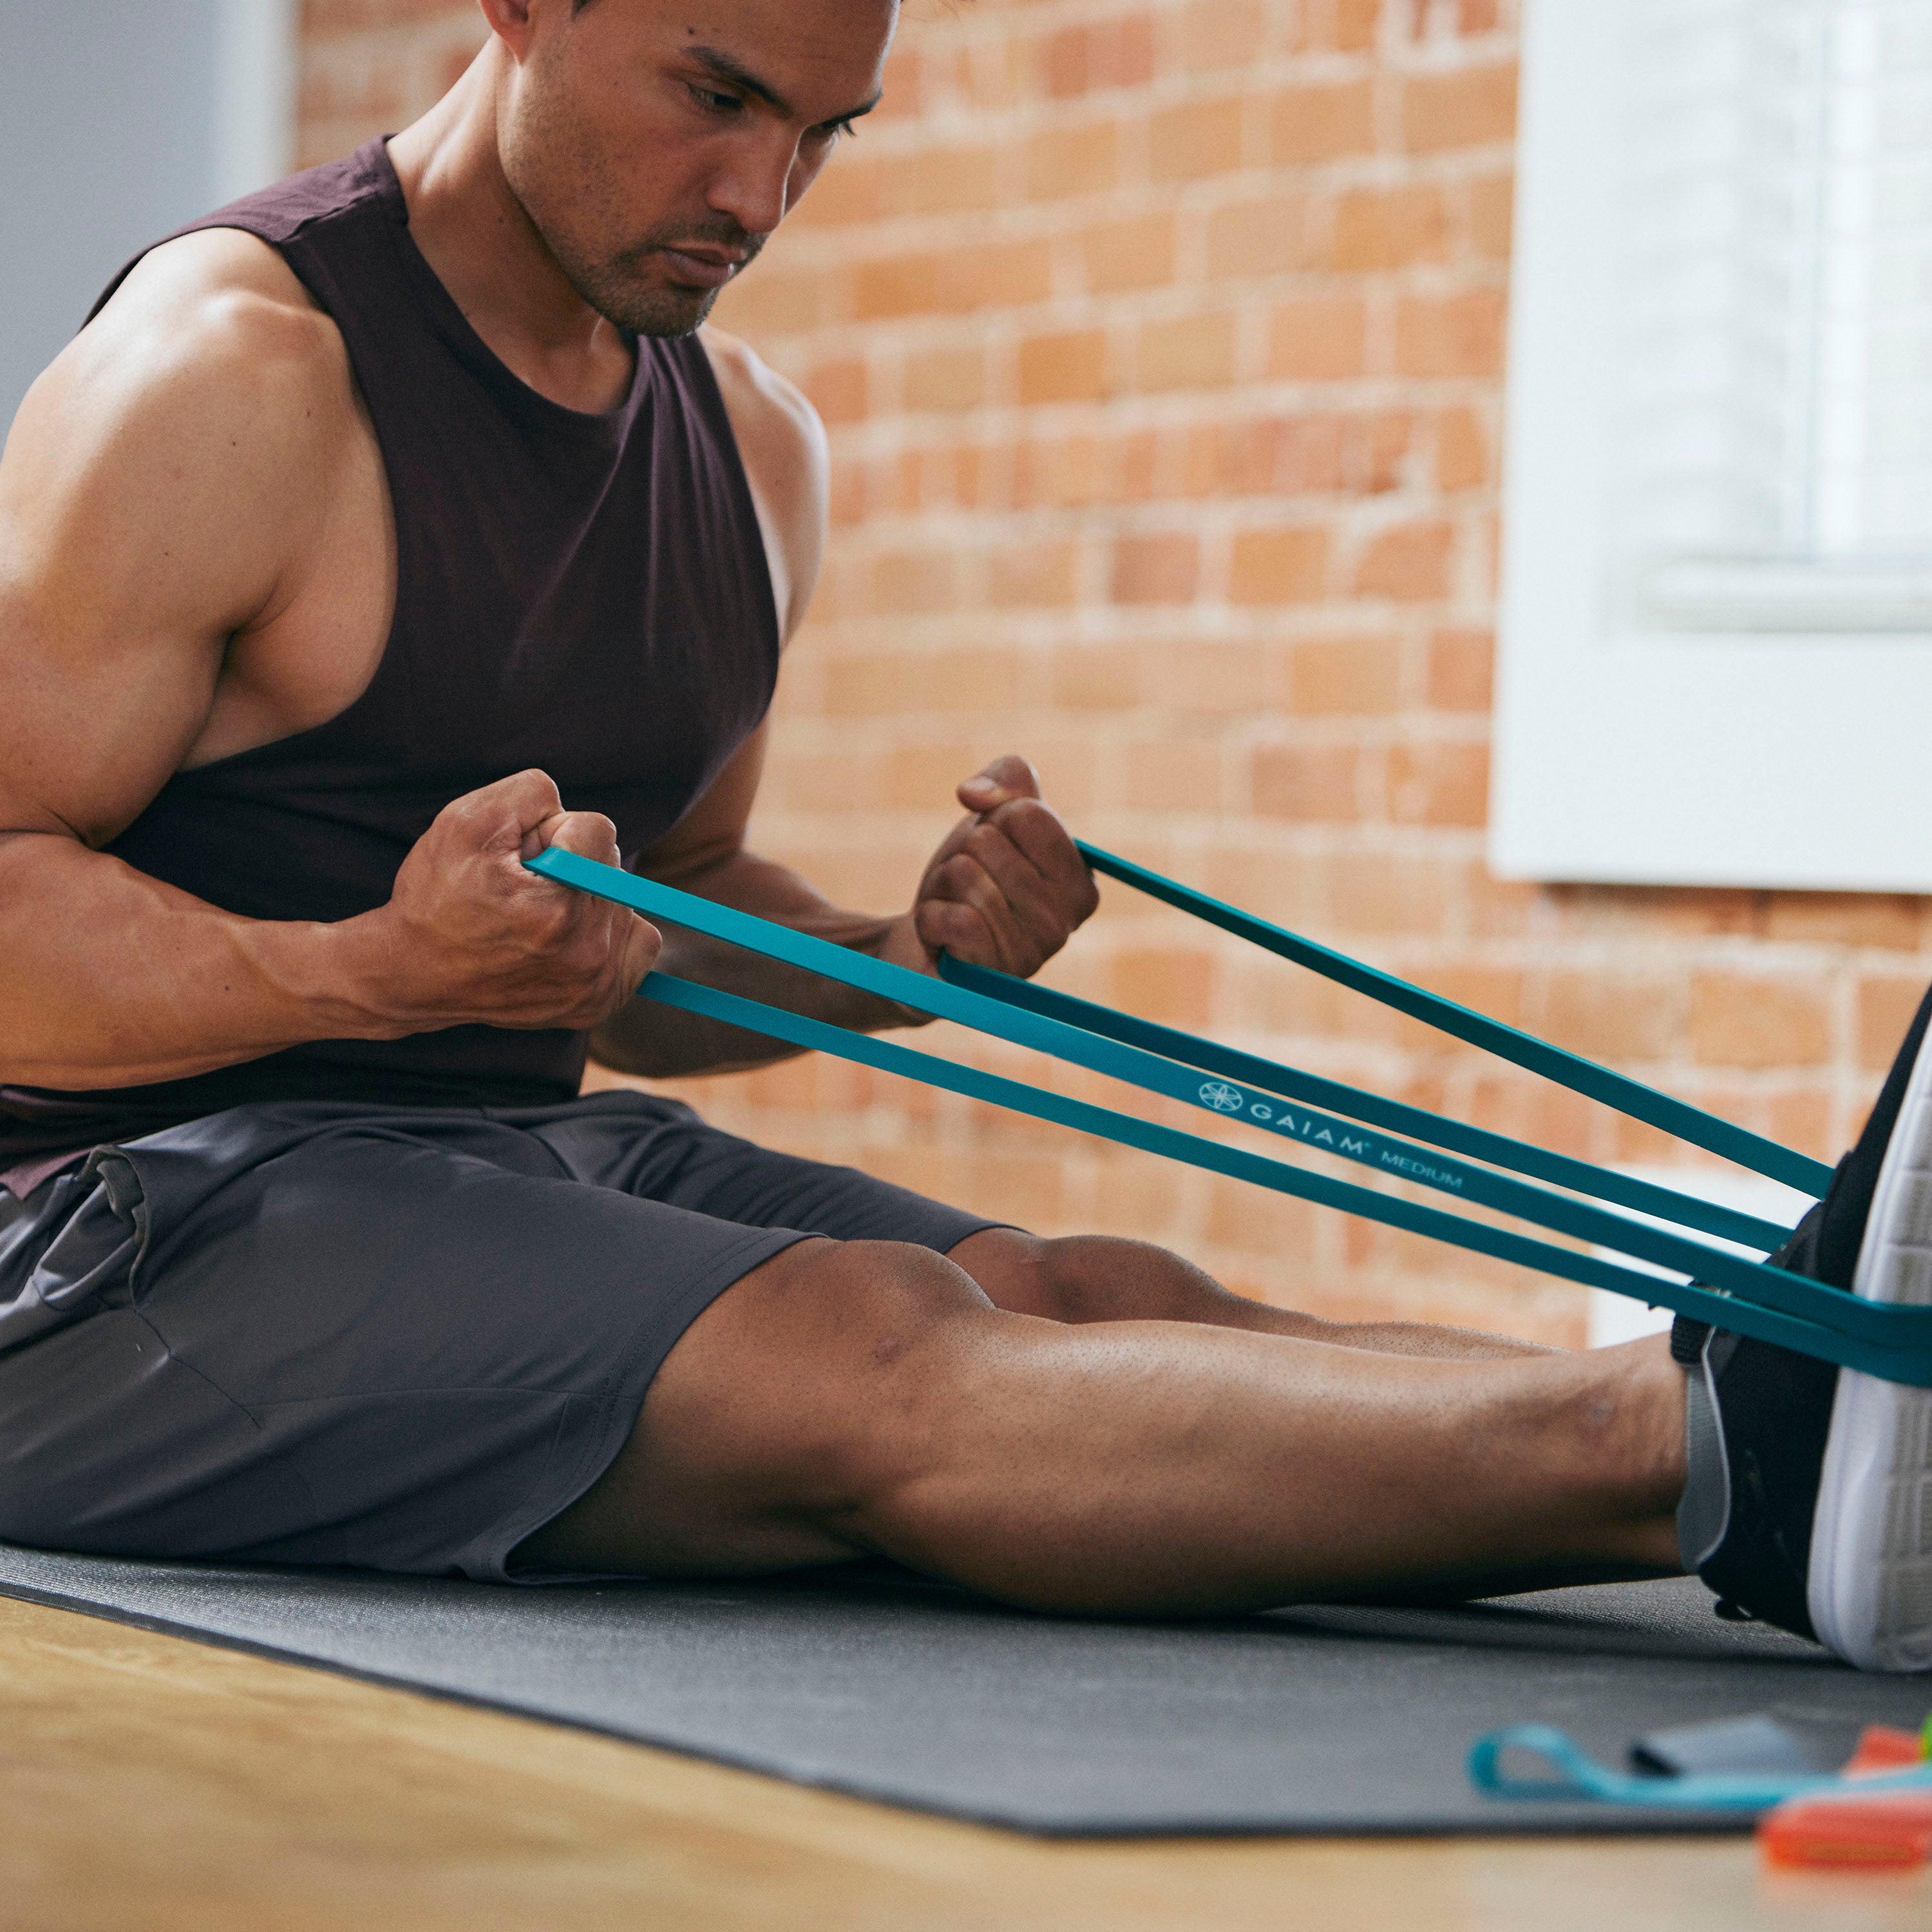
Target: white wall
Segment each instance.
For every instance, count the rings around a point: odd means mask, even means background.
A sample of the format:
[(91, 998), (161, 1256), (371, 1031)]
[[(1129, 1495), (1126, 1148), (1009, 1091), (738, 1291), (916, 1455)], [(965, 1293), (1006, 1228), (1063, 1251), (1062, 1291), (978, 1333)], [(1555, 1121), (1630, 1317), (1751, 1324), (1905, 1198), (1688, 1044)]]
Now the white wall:
[(0, 424), (9, 424), (28, 385), (73, 334), (101, 288), (128, 257), (175, 226), (284, 172), (291, 146), (293, 4), (284, 0), (0, 0)]

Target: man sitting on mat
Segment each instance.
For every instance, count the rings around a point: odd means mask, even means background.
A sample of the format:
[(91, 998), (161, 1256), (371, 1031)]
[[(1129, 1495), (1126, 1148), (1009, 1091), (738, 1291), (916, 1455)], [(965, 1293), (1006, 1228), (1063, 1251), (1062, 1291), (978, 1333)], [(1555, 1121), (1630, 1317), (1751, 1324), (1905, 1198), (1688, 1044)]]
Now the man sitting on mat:
[[(523, 856), (560, 846), (929, 972), (938, 953), (1029, 975), (1093, 910), (1094, 887), (1022, 760), (1005, 758), (958, 788), (964, 818), (897, 918), (845, 913), (743, 845), (780, 646), (808, 602), (825, 536), (826, 452), (810, 410), (738, 343), (693, 332), (878, 96), (892, 0), (482, 0), (493, 38), (445, 99), (406, 132), (240, 202), (140, 257), (22, 405), (0, 470), (0, 1537), (86, 1551), (371, 1567), (496, 1580), (756, 1572), (880, 1553), (1016, 1603), (1072, 1612), (1202, 1612), (1412, 1586), (1465, 1592), (1696, 1566), (1724, 1596), (1870, 1666), (1932, 1664), (1928, 1398), (1720, 1333), (1576, 1354), (1412, 1324), (1335, 1325), (1233, 1297), (1171, 1253), (1107, 1235), (1048, 1241), (866, 1177), (750, 1146), (646, 1094), (576, 1096), (584, 1061), (670, 1076), (776, 1058), (773, 1045), (632, 998), (652, 963), (860, 1029), (904, 1025), (905, 1012), (676, 932), (526, 872)], [(1918, 1237), (1908, 1173), (1927, 1160), (1922, 1014), (1864, 1138), (1786, 1258), (1844, 1287)]]

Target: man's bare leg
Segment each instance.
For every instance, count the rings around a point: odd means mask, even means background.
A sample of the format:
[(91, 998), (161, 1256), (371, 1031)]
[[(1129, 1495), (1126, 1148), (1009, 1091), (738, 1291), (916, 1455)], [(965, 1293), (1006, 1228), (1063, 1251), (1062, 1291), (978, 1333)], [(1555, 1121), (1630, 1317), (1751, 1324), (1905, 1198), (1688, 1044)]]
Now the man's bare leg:
[(1215, 1612), (1357, 1592), (1603, 1567), (1656, 1574), (1677, 1569), (1673, 1512), (1684, 1480), (1684, 1382), (1661, 1337), (1601, 1351), (1484, 1360), (1415, 1359), (1196, 1323), (1136, 1320), (1072, 1325), (997, 1309), (962, 1270), (926, 1250), (893, 1244), (810, 1241), (788, 1250), (748, 1274), (697, 1320), (660, 1370), (628, 1446), (592, 1490), (519, 1549), (520, 1564), (652, 1574), (750, 1573), (881, 1554), (1023, 1606), (1099, 1612)]
[(1230, 1292), (1190, 1262), (1151, 1244), (1102, 1235), (1043, 1239), (1006, 1228), (970, 1235), (948, 1255), (1000, 1309), (1072, 1324), (1137, 1319), (1184, 1322), (1292, 1336), (1383, 1353), (1462, 1359), (1498, 1359), (1552, 1352), (1540, 1344), (1476, 1331), (1413, 1322), (1340, 1323), (1262, 1304)]

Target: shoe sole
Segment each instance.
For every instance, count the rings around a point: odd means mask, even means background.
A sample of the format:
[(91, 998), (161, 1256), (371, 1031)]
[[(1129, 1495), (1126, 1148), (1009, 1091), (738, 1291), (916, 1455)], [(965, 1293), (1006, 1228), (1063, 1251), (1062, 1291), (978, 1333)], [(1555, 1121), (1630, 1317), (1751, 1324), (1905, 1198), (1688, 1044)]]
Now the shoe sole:
[[(1820, 1638), (1840, 1657), (1862, 1669), (1896, 1672), (1932, 1670), (1932, 1392), (1841, 1369), (1838, 1379), (1814, 1520), (1807, 1580), (1808, 1607)], [(1932, 1048), (1921, 1047), (1881, 1166), (1852, 1284), (1854, 1293), (1876, 1302), (1932, 1306)]]

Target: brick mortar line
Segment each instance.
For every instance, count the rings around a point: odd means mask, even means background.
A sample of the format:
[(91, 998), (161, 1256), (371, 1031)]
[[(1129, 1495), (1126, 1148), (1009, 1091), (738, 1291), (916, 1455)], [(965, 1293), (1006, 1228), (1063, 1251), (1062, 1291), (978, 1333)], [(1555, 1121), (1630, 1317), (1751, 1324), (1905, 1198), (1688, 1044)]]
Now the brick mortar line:
[[(720, 328), (742, 335), (774, 366), (866, 360), (875, 348), (901, 357), (976, 349), (997, 354), (1037, 336), (1121, 329), (1136, 332), (1148, 324), (1202, 320), (1229, 312), (1324, 301), (1359, 301), (1366, 322), (1405, 300), (1438, 304), (1476, 293), (1508, 297), (1508, 276), (1491, 265), (1420, 264), (1377, 275), (1287, 272), (1240, 280), (1165, 284), (1139, 291), (1072, 291), (1007, 308), (917, 309), (878, 315), (844, 316), (805, 329), (760, 327), (754, 314), (741, 321), (730, 308), (718, 319)], [(1482, 382), (1500, 387), (1502, 370), (1438, 375), (1384, 368), (1333, 376), (1273, 376), (1263, 373), (1205, 386), (1219, 388), (1250, 383), (1324, 388), (1378, 382)], [(1227, 290), (1227, 298), (1204, 305), (1197, 297), (1208, 290)]]
[[(1180, 632), (1180, 644), (1265, 643), (1277, 634), (1286, 642), (1327, 641), (1348, 638), (1350, 622), (1377, 624), (1379, 637), (1406, 616), (1434, 631), (1476, 628), (1468, 610), (1444, 603), (1375, 604), (1359, 598), (1329, 602), (1310, 601), (1293, 608), (1231, 605), (1216, 613), (1227, 621), (1201, 635), (1189, 634), (1185, 615), (1197, 606), (1148, 604), (1136, 608), (1149, 612), (1148, 632), (1136, 634), (1158, 642), (1155, 632)], [(1107, 606), (1090, 604), (1054, 607), (962, 609), (946, 612), (893, 611), (836, 620), (842, 632), (864, 632), (862, 648), (849, 654), (866, 655), (872, 638), (904, 634), (910, 643), (930, 638), (934, 651), (964, 643), (958, 627), (968, 622), (1011, 632), (1016, 626), (1031, 626), (1039, 644), (1103, 644), (1112, 640)], [(1418, 706), (1432, 715), (1456, 716), (1456, 706)], [(1237, 618), (1251, 628), (1237, 627)]]
[[(1204, 404), (1210, 417), (1244, 412), (1258, 399), (1311, 415), (1457, 406), (1500, 408), (1503, 377), (1499, 372), (1428, 373), (1366, 369), (1334, 376), (1260, 374), (1145, 390), (1121, 389), (1102, 397), (1045, 398), (1031, 403), (1004, 397), (957, 408), (899, 404), (862, 419), (835, 421), (827, 425), (836, 447), (842, 447), (876, 425), (914, 422), (969, 430), (1018, 424), (1089, 429), (1098, 421), (1113, 428), (1126, 411), (1157, 428), (1168, 417), (1192, 428)], [(766, 362), (796, 358), (806, 382), (827, 368), (856, 362), (883, 375), (920, 356), (981, 350), (992, 359), (1010, 355), (1029, 340), (1063, 335), (1108, 332), (1120, 322), (1114, 314), (1095, 315), (1069, 302), (1065, 310), (1011, 327), (988, 327), (970, 314), (907, 319), (919, 326), (902, 330), (883, 322), (841, 324), (837, 329), (786, 335), (759, 330), (752, 346)], [(1246, 304), (1362, 293), (1358, 290), (1247, 291)], [(1160, 321), (1184, 322), (1204, 319), (1202, 310), (1179, 303)], [(1434, 291), (1366, 291), (1366, 298), (1386, 292), (1437, 298)], [(1448, 293), (1507, 291), (1480, 284)], [(926, 328), (929, 319), (944, 321), (943, 330)]]
[[(1178, 447), (1191, 433), (1248, 430), (1316, 433), (1334, 424), (1346, 433), (1419, 418), (1425, 431), (1438, 427), (1429, 419), (1464, 410), (1474, 416), (1494, 449), (1501, 425), (1488, 394), (1472, 389), (1390, 394), (1386, 389), (1354, 398), (1316, 398), (1259, 384), (1124, 394), (1096, 405), (1000, 406), (968, 419), (917, 412), (882, 413), (862, 423), (838, 422), (828, 426), (835, 473), (842, 464), (859, 468), (900, 458), (921, 460), (968, 454), (982, 459), (1037, 458), (1078, 444), (1091, 445), (1099, 455), (1116, 453), (1142, 434), (1173, 436)], [(939, 515), (1003, 514), (998, 506), (967, 503), (935, 509), (916, 506), (893, 514), (908, 523)], [(1263, 491), (1222, 489), (1148, 500), (1202, 504), (1240, 501)], [(1440, 485), (1398, 487), (1460, 496), (1480, 491), (1496, 495), (1500, 481), (1491, 476), (1443, 492)], [(1321, 494), (1353, 496), (1357, 491), (1345, 488)], [(1385, 489), (1360, 493), (1376, 496), (1395, 494)]]
[[(947, 77), (935, 80), (922, 108), (878, 121), (866, 134), (880, 140), (915, 136), (922, 128), (982, 127), (1006, 114), (1064, 112), (1071, 102), (1105, 104), (1123, 98), (1152, 99), (1163, 108), (1228, 96), (1223, 76), (1247, 76), (1243, 95), (1282, 82), (1322, 86), (1364, 80), (1394, 86), (1506, 68), (1518, 62), (1520, 50), (1514, 34), (1500, 33), (1352, 50), (1273, 47), (1248, 60), (1191, 68), (1175, 58), (1157, 59), (1148, 78), (1088, 87), (1066, 95), (1044, 90), (992, 104)], [(303, 36), (302, 58), (329, 60), (356, 54), (390, 55), (424, 44), (481, 38), (470, 11), (453, 7), (446, 14), (406, 22), (377, 23)], [(1054, 31), (1014, 33), (992, 16), (951, 35), (932, 22), (908, 22), (898, 51), (924, 68), (977, 52), (1011, 51), (1017, 44), (1043, 44)], [(1088, 16), (1086, 24), (1103, 24), (1118, 14)], [(1152, 8), (1156, 20), (1175, 10)], [(1061, 26), (1083, 24), (1076, 16), (1062, 20)]]
[[(1305, 200), (1317, 212), (1333, 212), (1348, 190), (1309, 192), (1282, 182), (1278, 174), (1269, 177), (1270, 192), (1250, 194), (1221, 193), (1216, 186), (1197, 184), (1195, 192), (1149, 206), (1150, 196), (1136, 191), (1108, 197), (1111, 207), (1090, 208), (1067, 202), (1044, 201), (1012, 209), (911, 218), (902, 224), (866, 223), (838, 227), (802, 225), (795, 232), (830, 244), (813, 252), (806, 274), (830, 280), (839, 272), (946, 255), (1054, 242), (1172, 217), (1179, 242), (1204, 232), (1218, 215), (1241, 214), (1252, 204), (1259, 208), (1290, 199)], [(792, 267), (790, 254), (808, 245), (781, 230), (784, 253), (774, 242), (766, 262)], [(1379, 272), (1371, 267), (1351, 268), (1312, 263), (1308, 269), (1267, 272), (1272, 274), (1324, 273), (1355, 276)], [(1501, 259), (1472, 251), (1462, 260), (1507, 276), (1507, 265)], [(1213, 285), (1214, 278), (1197, 266), (1182, 286)], [(1400, 186), (1434, 184), (1404, 182)]]
[[(1436, 520), (1449, 522), (1493, 514), (1501, 507), (1494, 485), (1479, 484), (1446, 492), (1420, 482), (1381, 489), (1360, 486), (1298, 490), (1292, 485), (1141, 496), (1097, 495), (1083, 498), (916, 507), (833, 528), (840, 557), (854, 558), (935, 544), (949, 549), (967, 536), (988, 545), (1023, 544), (1030, 538), (1117, 533), (1155, 534), (1287, 530), (1348, 517), (1380, 524), (1428, 508)], [(1009, 443), (956, 445), (944, 440), (834, 454), (854, 464), (1025, 450), (1027, 444), (1016, 438)], [(1134, 424), (1124, 434), (1202, 426), (1184, 421), (1177, 424), (1157, 422)], [(1086, 439), (1072, 433), (1055, 441), (1072, 445)], [(1285, 416), (1271, 420), (1292, 424), (1297, 419)]]
[(1289, 494), (1258, 490), (1198, 498), (1179, 496), (1071, 504), (1042, 503), (974, 512), (922, 512), (840, 530), (838, 559), (852, 560), (926, 548), (952, 552), (966, 538), (988, 551), (1043, 539), (1113, 538), (1122, 536), (1247, 535), (1314, 526), (1333, 528), (1340, 518), (1371, 530), (1422, 520), (1452, 524), (1492, 513), (1498, 507), (1492, 495), (1473, 489), (1448, 496), (1418, 486), (1403, 490), (1341, 490)]
[[(978, 207), (886, 211), (875, 214), (818, 215), (809, 194), (800, 202), (792, 230), (822, 237), (877, 236), (884, 248), (903, 244), (903, 230), (939, 233), (950, 240), (952, 230), (1052, 210), (1065, 210), (1076, 218), (1103, 221), (1175, 211), (1184, 202), (1220, 194), (1235, 200), (1304, 191), (1312, 200), (1355, 191), (1382, 191), (1408, 187), (1464, 188), (1514, 175), (1517, 142), (1513, 134), (1424, 149), (1382, 146), (1345, 149), (1316, 158), (1245, 156), (1234, 166), (1187, 172), (1122, 171), (1112, 184), (1065, 194), (1034, 193), (1021, 181), (1008, 184), (1013, 197)], [(1010, 170), (1024, 170), (1024, 160), (1011, 152), (1028, 139), (1028, 130), (1006, 130), (999, 142), (988, 141), (983, 124), (975, 122), (974, 142), (950, 144), (926, 138), (908, 142), (902, 153), (874, 154), (854, 145), (849, 172), (950, 155), (962, 160), (994, 151)], [(1048, 114), (1031, 134), (1067, 132), (1064, 119)], [(1095, 116), (1093, 126), (1122, 128), (1118, 116)], [(842, 162), (835, 154), (823, 179), (831, 180)]]

